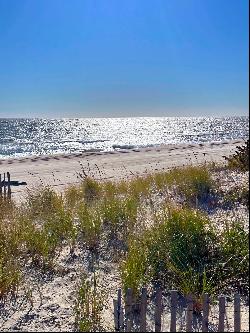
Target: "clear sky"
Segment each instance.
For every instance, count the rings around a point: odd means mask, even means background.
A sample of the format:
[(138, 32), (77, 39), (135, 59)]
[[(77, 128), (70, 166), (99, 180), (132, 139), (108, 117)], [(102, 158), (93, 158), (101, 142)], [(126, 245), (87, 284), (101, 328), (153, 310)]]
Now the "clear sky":
[(55, 117), (174, 116), (199, 116), (248, 115), (248, 46), (248, 0), (0, 0), (0, 117)]

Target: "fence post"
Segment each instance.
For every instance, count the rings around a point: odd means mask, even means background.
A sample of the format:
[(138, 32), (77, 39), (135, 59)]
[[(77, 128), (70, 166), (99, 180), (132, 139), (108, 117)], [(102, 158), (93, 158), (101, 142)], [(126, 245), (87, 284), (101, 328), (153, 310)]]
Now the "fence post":
[(202, 326), (202, 332), (208, 332), (208, 325), (209, 309), (209, 296), (207, 293), (203, 295), (203, 309)]
[(123, 330), (123, 317), (121, 302), (122, 291), (119, 287), (118, 291), (117, 302), (117, 309), (118, 319), (117, 317), (118, 325), (118, 329), (119, 331)]
[(234, 332), (240, 332), (241, 325), (240, 324), (240, 319), (241, 321), (240, 314), (240, 296), (239, 294), (235, 294), (234, 297)]
[(176, 290), (172, 290), (171, 293), (171, 317), (170, 328), (170, 332), (176, 332), (176, 321), (177, 305), (177, 292)]
[(186, 332), (192, 332), (192, 327), (193, 311), (193, 302), (192, 295), (188, 295), (187, 298), (187, 306), (186, 323)]
[(2, 197), (2, 176), (0, 173), (0, 197)]
[(4, 185), (4, 199), (6, 199), (6, 185), (5, 174), (4, 172), (3, 183), (4, 181), (3, 187)]
[(119, 318), (119, 331), (122, 332), (124, 331), (124, 319), (123, 308), (121, 305), (120, 309)]
[(224, 327), (225, 311), (225, 298), (224, 296), (220, 296), (219, 299), (219, 317), (218, 332), (224, 332)]
[(131, 332), (132, 324), (132, 289), (130, 288), (128, 288), (126, 292), (125, 301), (125, 328), (126, 332)]
[(118, 301), (114, 299), (113, 298), (114, 313), (114, 319), (115, 331), (119, 331), (119, 325), (118, 316), (119, 318), (118, 313)]
[(10, 183), (11, 185), (10, 180), (10, 174), (11, 173), (7, 172), (7, 196), (9, 200), (11, 197), (11, 190)]
[(156, 291), (156, 295), (155, 312), (155, 332), (161, 332), (161, 323), (162, 305), (162, 291), (159, 287)]
[(146, 288), (142, 288), (141, 300), (140, 313), (140, 332), (146, 332), (146, 320), (147, 302), (147, 290)]

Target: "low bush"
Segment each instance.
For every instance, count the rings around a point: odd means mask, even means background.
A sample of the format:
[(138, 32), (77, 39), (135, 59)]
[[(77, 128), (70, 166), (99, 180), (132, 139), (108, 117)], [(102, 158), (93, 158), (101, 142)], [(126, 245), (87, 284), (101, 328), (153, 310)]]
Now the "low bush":
[(228, 166), (229, 168), (238, 170), (243, 172), (245, 171), (249, 171), (249, 140), (247, 140), (245, 144), (245, 145), (236, 147), (236, 152), (228, 157), (225, 157), (226, 161), (227, 159)]

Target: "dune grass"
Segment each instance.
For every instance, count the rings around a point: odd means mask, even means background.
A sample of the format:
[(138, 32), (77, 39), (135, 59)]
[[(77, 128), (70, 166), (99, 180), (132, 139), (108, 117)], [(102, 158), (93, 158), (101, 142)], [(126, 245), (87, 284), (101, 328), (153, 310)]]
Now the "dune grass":
[(247, 246), (249, 238), (248, 234), (239, 222), (229, 227), (221, 233), (217, 233), (207, 217), (202, 213), (185, 208), (178, 209), (170, 207), (167, 207), (157, 224), (142, 233), (132, 241), (126, 258), (121, 265), (121, 274), (124, 290), (129, 287), (133, 288), (137, 293), (142, 286), (149, 285), (160, 285), (168, 290), (173, 288), (176, 289), (185, 296), (192, 294), (196, 304), (199, 304), (203, 293), (208, 293), (213, 296), (217, 295), (222, 292), (230, 292), (233, 290), (237, 290), (247, 294), (249, 282), (248, 274), (249, 266), (249, 253)]
[[(42, 186), (37, 190), (30, 190), (21, 206), (17, 206), (12, 202), (0, 202), (0, 300), (6, 299), (8, 295), (16, 295), (23, 280), (24, 267), (34, 267), (52, 271), (63, 246), (69, 245), (73, 253), (75, 244), (79, 244), (83, 250), (93, 252), (104, 251), (112, 257), (114, 248), (118, 243), (118, 263), (124, 290), (129, 287), (137, 291), (143, 286), (160, 285), (164, 288), (177, 288), (184, 296), (191, 292), (199, 304), (202, 292), (217, 294), (224, 291), (237, 290), (248, 293), (248, 271), (249, 267), (248, 234), (243, 227), (241, 221), (236, 222), (221, 231), (216, 230), (205, 213), (198, 209), (197, 203), (204, 203), (211, 193), (219, 193), (218, 188), (219, 184), (215, 183), (211, 175), (212, 172), (208, 165), (183, 167), (115, 182), (109, 181), (100, 182), (86, 175), (78, 185), (68, 187), (64, 192), (59, 194), (49, 186)], [(79, 298), (76, 309), (78, 330), (93, 329), (99, 325), (97, 321), (101, 304), (98, 303), (96, 293), (84, 276), (79, 292)], [(246, 190), (241, 196), (245, 198), (248, 194)], [(167, 196), (171, 192), (171, 198)]]
[(89, 278), (84, 274), (83, 274), (80, 285), (78, 289), (76, 302), (75, 307), (75, 327), (76, 331), (81, 332), (99, 332), (103, 331), (102, 323), (101, 312), (104, 306), (104, 300), (105, 298), (98, 284), (98, 278), (94, 272), (93, 277)]

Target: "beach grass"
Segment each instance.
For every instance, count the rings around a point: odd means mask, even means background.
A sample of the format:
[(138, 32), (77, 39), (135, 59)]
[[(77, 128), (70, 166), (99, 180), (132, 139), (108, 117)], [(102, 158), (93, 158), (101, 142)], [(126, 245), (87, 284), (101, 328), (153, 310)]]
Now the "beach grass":
[[(217, 229), (199, 203), (207, 203), (210, 195), (222, 196), (228, 202), (245, 204), (249, 192), (247, 188), (235, 189), (226, 194), (219, 189), (219, 184), (212, 176), (214, 169), (207, 164), (200, 166), (187, 166), (117, 181), (98, 181), (88, 176), (83, 177), (80, 184), (68, 187), (64, 192), (58, 193), (49, 186), (42, 186), (38, 189), (29, 191), (23, 203), (19, 206), (11, 201), (0, 201), (0, 220), (0, 300), (6, 300), (9, 295), (17, 295), (19, 289), (24, 283), (25, 271), (24, 267), (35, 267), (44, 272), (54, 270), (57, 258), (64, 246), (68, 245), (72, 254), (77, 243), (84, 251), (109, 253), (111, 261), (115, 254), (114, 248), (120, 253), (115, 261), (119, 270), (123, 289), (132, 288), (136, 293), (144, 286), (161, 286), (166, 289), (175, 288), (184, 295), (193, 294), (198, 305), (204, 292), (214, 295), (224, 292), (240, 291), (247, 294), (249, 286), (248, 273), (249, 268), (248, 233), (240, 220), (230, 224), (226, 224), (226, 228)], [(101, 297), (85, 275), (78, 291), (78, 299), (75, 311), (77, 328), (81, 331), (95, 329), (100, 323)]]

